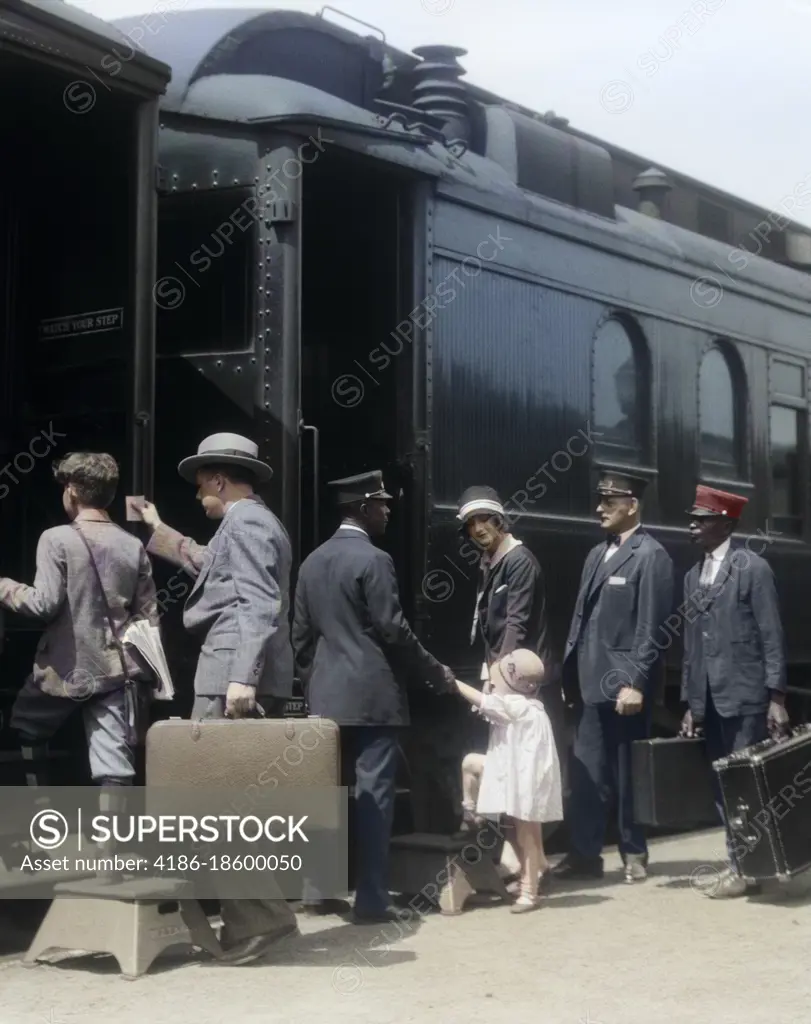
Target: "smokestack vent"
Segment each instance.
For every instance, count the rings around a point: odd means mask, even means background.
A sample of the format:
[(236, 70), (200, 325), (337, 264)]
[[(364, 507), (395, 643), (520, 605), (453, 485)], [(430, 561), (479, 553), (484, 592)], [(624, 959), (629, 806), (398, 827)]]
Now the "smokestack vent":
[(673, 187), (664, 173), (660, 170), (652, 167), (638, 175), (633, 184), (634, 191), (638, 192), (640, 197), (638, 206), (639, 212), (651, 217), (662, 219), (662, 212), (666, 195)]
[(456, 59), (467, 54), (467, 50), (457, 47), (438, 45), (415, 47), (414, 54), (423, 59), (414, 69), (415, 82), (412, 103), (413, 107), (442, 119), (444, 125), (443, 134), (448, 142), (459, 141), (470, 143), (470, 118), (465, 85), (458, 80), (466, 72)]

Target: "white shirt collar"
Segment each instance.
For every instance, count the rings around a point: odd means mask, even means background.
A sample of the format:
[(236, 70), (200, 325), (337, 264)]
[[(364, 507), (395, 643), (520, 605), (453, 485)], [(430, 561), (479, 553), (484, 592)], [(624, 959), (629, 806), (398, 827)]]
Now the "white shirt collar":
[(507, 534), (503, 539), (496, 550), (492, 555), (486, 553), (482, 556), (481, 565), (486, 569), (494, 566), (510, 551), (516, 547), (522, 545), (522, 541), (518, 540), (511, 534)]
[(352, 523), (346, 522), (342, 522), (340, 526), (341, 529), (346, 529), (353, 530), (362, 534), (368, 537), (368, 532), (363, 528)]
[(705, 554), (705, 557), (714, 561), (722, 562), (730, 547), (731, 542), (731, 538), (728, 538), (712, 551)]

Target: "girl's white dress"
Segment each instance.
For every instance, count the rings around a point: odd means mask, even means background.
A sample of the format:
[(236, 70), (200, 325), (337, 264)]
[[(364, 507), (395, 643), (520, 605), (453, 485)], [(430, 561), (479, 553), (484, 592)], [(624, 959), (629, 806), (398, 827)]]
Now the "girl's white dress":
[(489, 741), (476, 809), (480, 815), (506, 814), (525, 821), (548, 822), (563, 820), (560, 767), (550, 721), (542, 703), (519, 694), (500, 695), (491, 693), (484, 696), (480, 711), (490, 724)]

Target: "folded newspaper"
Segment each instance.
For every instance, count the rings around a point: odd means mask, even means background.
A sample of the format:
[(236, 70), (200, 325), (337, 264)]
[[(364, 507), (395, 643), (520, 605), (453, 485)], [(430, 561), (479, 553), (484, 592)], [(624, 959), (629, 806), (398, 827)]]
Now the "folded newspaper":
[(159, 627), (150, 625), (147, 620), (139, 619), (130, 623), (122, 637), (124, 644), (129, 644), (136, 649), (154, 673), (157, 685), (153, 688), (153, 697), (157, 700), (174, 700), (174, 690), (161, 638)]

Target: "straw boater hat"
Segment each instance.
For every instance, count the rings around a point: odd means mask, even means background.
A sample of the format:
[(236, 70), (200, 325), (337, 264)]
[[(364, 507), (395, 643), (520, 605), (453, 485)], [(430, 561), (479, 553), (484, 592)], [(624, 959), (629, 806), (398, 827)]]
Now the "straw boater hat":
[(527, 649), (518, 649), (501, 658), (491, 667), (491, 673), (495, 671), (512, 691), (530, 697), (535, 694), (544, 677), (544, 666), (538, 655)]
[(269, 480), (273, 474), (272, 468), (258, 458), (258, 445), (243, 436), (227, 432), (211, 435), (201, 442), (196, 455), (183, 459), (178, 466), (178, 471), (182, 478), (190, 482), (195, 482), (195, 475), (197, 470), (208, 465), (238, 466), (250, 471), (259, 483)]

